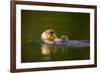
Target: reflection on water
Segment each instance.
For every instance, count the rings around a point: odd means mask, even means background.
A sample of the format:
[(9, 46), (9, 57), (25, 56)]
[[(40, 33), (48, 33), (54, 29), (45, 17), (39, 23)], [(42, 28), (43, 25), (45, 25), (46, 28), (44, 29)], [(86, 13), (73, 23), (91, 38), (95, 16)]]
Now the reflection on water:
[[(51, 45), (43, 43), (41, 47), (41, 53), (43, 56), (43, 60), (50, 60), (53, 54), (54, 55), (55, 55), (58, 49), (60, 49), (62, 51), (60, 52), (64, 54), (65, 49), (64, 48), (58, 48), (54, 45)], [(66, 47), (66, 49), (67, 49), (67, 48)], [(66, 53), (67, 53), (67, 52), (66, 51)]]
[(41, 49), (41, 53), (43, 56), (43, 60), (50, 60), (52, 52), (52, 48), (45, 44), (42, 44)]
[(21, 49), (21, 62), (26, 62), (24, 63), (29, 62), (38, 62), (53, 61), (57, 61), (72, 60), (85, 60), (90, 58), (90, 48), (88, 47), (75, 48), (63, 47), (64, 46), (59, 47), (56, 45), (50, 45), (42, 43), (38, 44), (32, 43), (33, 42), (29, 43), (26, 43), (22, 44)]

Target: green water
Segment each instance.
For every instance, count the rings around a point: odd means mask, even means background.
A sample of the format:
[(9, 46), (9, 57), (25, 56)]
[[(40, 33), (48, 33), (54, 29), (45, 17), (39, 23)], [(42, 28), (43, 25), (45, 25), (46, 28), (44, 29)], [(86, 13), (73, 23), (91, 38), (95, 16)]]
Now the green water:
[(72, 60), (85, 60), (90, 58), (90, 48), (55, 48), (57, 47), (53, 48), (44, 47), (44, 51), (45, 49), (46, 51), (45, 53), (41, 52), (43, 51), (43, 46), (42, 44), (40, 45), (34, 44), (33, 45), (32, 40), (41, 40), (41, 38), (40, 37), (42, 32), (48, 29), (54, 29), (58, 37), (59, 37), (64, 34), (68, 36), (69, 40), (89, 40), (90, 38), (90, 14), (88, 13), (79, 13), (63, 12), (59, 12), (43, 11), (36, 11), (26, 10), (22, 10), (21, 13), (21, 61), (24, 62), (36, 62), (51, 61), (55, 61)]

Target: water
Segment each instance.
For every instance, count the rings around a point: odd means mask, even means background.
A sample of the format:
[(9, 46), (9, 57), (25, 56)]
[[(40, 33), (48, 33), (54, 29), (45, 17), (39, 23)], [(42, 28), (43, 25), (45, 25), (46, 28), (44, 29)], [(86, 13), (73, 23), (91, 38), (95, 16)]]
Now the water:
[(43, 32), (48, 29), (54, 29), (56, 33), (59, 38), (63, 35), (67, 35), (70, 41), (71, 40), (89, 40), (90, 38), (90, 14), (88, 13), (78, 13), (66, 12), (62, 12), (46, 11), (42, 11), (26, 10), (22, 10), (21, 13), (21, 62), (26, 62), (24, 63), (31, 62), (42, 62), (53, 61), (76, 60), (85, 60), (90, 59), (90, 48), (88, 47), (74, 48), (76, 47), (48, 47), (48, 45), (40, 43), (41, 44), (36, 44), (31, 42), (30, 40), (41, 40), (41, 37), (40, 39), (42, 32)]
[(72, 48), (63, 46), (60, 47), (56, 45), (51, 45), (43, 43), (37, 43), (29, 42), (22, 45), (23, 46), (22, 49), (22, 62), (38, 62), (53, 61), (57, 61), (72, 60), (85, 60), (90, 58), (90, 52), (89, 54), (90, 50), (89, 47), (77, 47), (79, 48), (70, 47)]

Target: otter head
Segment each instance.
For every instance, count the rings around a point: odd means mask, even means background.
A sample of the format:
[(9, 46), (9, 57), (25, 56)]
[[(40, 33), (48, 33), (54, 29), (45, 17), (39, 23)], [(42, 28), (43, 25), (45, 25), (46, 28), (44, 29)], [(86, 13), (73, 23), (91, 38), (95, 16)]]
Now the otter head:
[(53, 29), (49, 29), (45, 31), (44, 31), (41, 36), (41, 37), (43, 41), (54, 42), (54, 41), (57, 37), (55, 31)]

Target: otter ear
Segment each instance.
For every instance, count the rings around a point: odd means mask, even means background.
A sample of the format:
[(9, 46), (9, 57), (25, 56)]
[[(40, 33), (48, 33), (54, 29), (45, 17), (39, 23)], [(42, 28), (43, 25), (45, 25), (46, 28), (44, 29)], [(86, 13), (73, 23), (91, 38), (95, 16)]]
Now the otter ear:
[(43, 31), (46, 33), (47, 33), (47, 30)]

